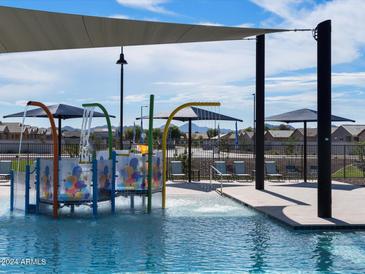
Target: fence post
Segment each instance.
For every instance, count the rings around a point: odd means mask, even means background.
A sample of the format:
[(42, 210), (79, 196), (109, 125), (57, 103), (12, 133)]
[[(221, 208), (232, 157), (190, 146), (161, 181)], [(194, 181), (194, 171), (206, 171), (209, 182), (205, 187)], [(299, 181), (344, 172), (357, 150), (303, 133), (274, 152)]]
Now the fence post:
[(344, 180), (346, 177), (346, 146), (344, 143), (343, 148), (343, 166), (344, 164), (343, 172)]

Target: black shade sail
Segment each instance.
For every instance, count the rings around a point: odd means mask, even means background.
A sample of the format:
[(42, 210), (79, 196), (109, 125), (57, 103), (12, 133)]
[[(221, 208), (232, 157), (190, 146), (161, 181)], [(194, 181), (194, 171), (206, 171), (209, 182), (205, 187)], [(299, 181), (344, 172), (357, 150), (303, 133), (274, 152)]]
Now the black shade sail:
[[(232, 117), (211, 111), (203, 109), (196, 107), (188, 107), (181, 110), (174, 116), (173, 120), (183, 121), (182, 122), (191, 120), (193, 121), (200, 120), (204, 120), (235, 121), (242, 122), (242, 120), (237, 118)], [(166, 119), (170, 116), (171, 112), (162, 112), (164, 113), (159, 113), (154, 116), (154, 119)], [(148, 119), (149, 117), (144, 115), (143, 119)], [(141, 117), (137, 117), (138, 120)]]
[[(270, 116), (265, 119), (266, 121), (291, 123), (304, 122), (316, 122), (317, 120), (317, 111), (305, 108), (304, 108), (276, 115)], [(333, 122), (354, 122), (356, 121), (350, 119), (332, 115), (332, 118), (331, 118)]]
[[(84, 108), (81, 108), (69, 105), (63, 104), (55, 104), (57, 105), (52, 105), (48, 106), (49, 109), (55, 118), (66, 120), (64, 119), (83, 118)], [(43, 109), (39, 108), (27, 110), (26, 117), (43, 118), (47, 118), (47, 116)], [(25, 112), (19, 112), (17, 113), (4, 116), (4, 118), (23, 117), (24, 113)], [(94, 112), (92, 117), (105, 117), (104, 113), (98, 112)], [(110, 115), (110, 117), (115, 118), (115, 116)]]

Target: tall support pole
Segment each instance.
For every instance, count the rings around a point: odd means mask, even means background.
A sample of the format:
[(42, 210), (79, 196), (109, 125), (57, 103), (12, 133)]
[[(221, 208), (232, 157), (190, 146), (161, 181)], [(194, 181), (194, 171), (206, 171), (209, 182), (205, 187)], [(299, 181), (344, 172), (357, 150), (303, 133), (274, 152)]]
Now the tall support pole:
[(307, 182), (307, 123), (308, 122), (304, 121), (303, 138), (304, 136), (303, 142), (304, 140), (303, 151), (303, 172), (304, 182)]
[(256, 103), (256, 124), (255, 145), (256, 149), (255, 168), (256, 172), (255, 177), (255, 188), (259, 190), (264, 190), (264, 140), (265, 106), (265, 35), (260, 35), (256, 37)]
[(188, 157), (188, 182), (191, 182), (191, 167), (192, 159), (191, 155), (192, 151), (192, 121), (193, 120), (189, 119), (188, 124)]
[(152, 207), (152, 188), (153, 164), (153, 126), (154, 106), (154, 95), (150, 95), (149, 116), (149, 120), (148, 141), (148, 206), (148, 213), (151, 213)]
[(316, 28), (317, 34), (317, 89), (318, 129), (318, 217), (329, 218), (332, 216), (331, 173), (331, 20), (320, 22)]

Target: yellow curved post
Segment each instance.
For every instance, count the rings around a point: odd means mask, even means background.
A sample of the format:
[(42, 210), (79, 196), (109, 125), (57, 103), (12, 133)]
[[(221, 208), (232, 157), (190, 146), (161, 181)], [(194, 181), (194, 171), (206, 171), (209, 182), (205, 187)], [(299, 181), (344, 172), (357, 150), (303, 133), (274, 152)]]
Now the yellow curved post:
[(163, 182), (162, 193), (162, 208), (166, 208), (166, 186), (167, 170), (166, 155), (167, 139), (169, 126), (171, 122), (176, 114), (176, 113), (185, 108), (195, 106), (218, 106), (222, 105), (218, 102), (189, 102), (191, 103), (186, 103), (176, 108), (170, 115), (165, 125), (163, 134), (162, 139), (162, 143), (163, 165), (163, 174), (162, 178)]

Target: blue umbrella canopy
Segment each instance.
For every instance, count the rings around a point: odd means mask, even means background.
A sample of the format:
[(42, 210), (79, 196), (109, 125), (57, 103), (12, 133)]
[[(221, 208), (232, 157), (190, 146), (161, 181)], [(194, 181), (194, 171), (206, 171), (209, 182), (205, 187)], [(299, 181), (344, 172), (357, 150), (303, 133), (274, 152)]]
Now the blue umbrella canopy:
[[(49, 110), (53, 114), (54, 118), (64, 119), (83, 118), (84, 108), (81, 108), (69, 105), (63, 104), (55, 104), (57, 105), (52, 105), (48, 106)], [(46, 118), (47, 116), (43, 109), (39, 108), (35, 108), (35, 109), (28, 110), (26, 114), (26, 117), (42, 118)], [(16, 113), (4, 116), (4, 118), (23, 117), (24, 113), (25, 112), (19, 112), (17, 113)], [(92, 117), (105, 117), (104, 113), (98, 112), (94, 112)], [(115, 118), (115, 116), (111, 115), (109, 116)]]
[[(304, 109), (300, 109), (268, 117), (265, 119), (266, 121), (291, 123), (304, 122), (316, 122), (317, 120), (317, 111), (305, 108)], [(332, 115), (331, 118), (333, 122), (354, 122), (356, 121), (350, 119)]]

